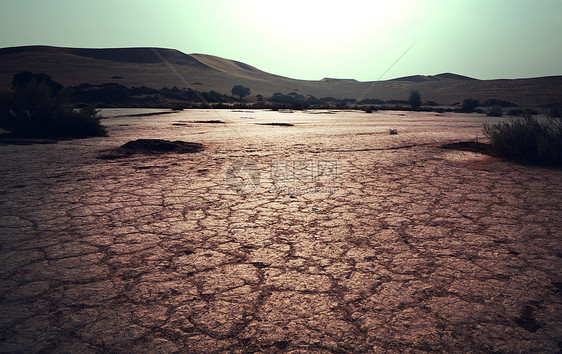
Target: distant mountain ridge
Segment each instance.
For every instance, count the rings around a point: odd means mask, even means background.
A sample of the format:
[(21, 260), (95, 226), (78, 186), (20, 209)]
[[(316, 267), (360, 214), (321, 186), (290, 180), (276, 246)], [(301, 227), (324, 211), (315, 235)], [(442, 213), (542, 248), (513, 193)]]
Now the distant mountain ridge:
[(347, 79), (331, 78), (327, 78), (327, 77), (320, 80), (323, 82), (334, 82), (332, 81), (339, 82), (345, 81), (350, 82), (358, 82), (357, 80), (353, 79)]
[(299, 80), (268, 73), (242, 62), (204, 54), (186, 54), (175, 49), (155, 48), (159, 55), (151, 48), (144, 47), (122, 48), (70, 48), (46, 46), (24, 46), (0, 49), (0, 90), (9, 90), (13, 74), (22, 71), (44, 72), (52, 76), (54, 80), (68, 86), (74, 86), (83, 83), (98, 84), (114, 82), (130, 87), (135, 86), (159, 88), (176, 86), (181, 88), (187, 85), (160, 59), (159, 54), (187, 81), (201, 91), (215, 91), (228, 94), (234, 85), (242, 85), (250, 88), (253, 95), (260, 94), (267, 98), (277, 92), (286, 94), (297, 91), (301, 95), (311, 95), (316, 97), (359, 98), (390, 100), (405, 100), (413, 89), (419, 91), (424, 101), (433, 101), (443, 104), (451, 104), (470, 97), (484, 101), (490, 99), (513, 102), (521, 106), (534, 106), (547, 104), (555, 97), (562, 97), (562, 76), (509, 80), (480, 80), (452, 73), (443, 73), (435, 75), (416, 75), (375, 82), (362, 82), (352, 79), (325, 78), (321, 80)]
[[(0, 55), (27, 52), (27, 53), (48, 54), (65, 54), (79, 56), (89, 58), (120, 62), (139, 63), (158, 63), (162, 60), (155, 54), (151, 48), (146, 48), (140, 47), (134, 48), (105, 48), (101, 49), (81, 48), (65, 48), (45, 46), (27, 46), (25, 47), (18, 47), (4, 48), (0, 49)], [(158, 52), (168, 61), (175, 64), (195, 64), (196, 61), (190, 56), (175, 50), (158, 48)]]
[(477, 80), (477, 79), (461, 75), (450, 73), (444, 73), (440, 74), (428, 76), (424, 75), (416, 75), (397, 78), (388, 80), (389, 81), (398, 81), (421, 82), (433, 81), (452, 80)]

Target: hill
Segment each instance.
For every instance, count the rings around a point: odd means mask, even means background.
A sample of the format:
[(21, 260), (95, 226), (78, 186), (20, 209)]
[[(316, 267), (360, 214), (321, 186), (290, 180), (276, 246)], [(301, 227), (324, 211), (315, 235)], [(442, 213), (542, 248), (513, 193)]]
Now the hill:
[(188, 86), (162, 61), (152, 48), (118, 48), (102, 49), (68, 48), (44, 46), (26, 46), (0, 49), (0, 90), (8, 90), (13, 74), (22, 71), (43, 72), (51, 75), (54, 80), (69, 87), (85, 83), (97, 85), (110, 82), (115, 82), (125, 86), (144, 86), (158, 89), (175, 86), (179, 88), (191, 86), (200, 91), (214, 91), (229, 94), (233, 85), (249, 86), (253, 95), (260, 94), (267, 97), (279, 92), (286, 94), (291, 92), (318, 97), (353, 98), (357, 99), (372, 98), (387, 100), (405, 100), (412, 90), (419, 90), (424, 101), (433, 101), (443, 104), (452, 104), (470, 96), (481, 101), (492, 99), (513, 102), (521, 106), (534, 106), (543, 105), (562, 95), (562, 76), (508, 80), (478, 80), (457, 74), (447, 73), (430, 76), (419, 75), (374, 82), (361, 82), (351, 79), (298, 80), (267, 73), (243, 62), (202, 54), (186, 54), (173, 49), (157, 48), (157, 52), (188, 81)]
[(416, 75), (404, 77), (396, 78), (387, 81), (396, 81), (417, 82), (415, 83), (424, 82), (438, 81), (455, 80), (478, 80), (470, 77), (449, 73), (444, 73), (432, 76), (420, 75)]

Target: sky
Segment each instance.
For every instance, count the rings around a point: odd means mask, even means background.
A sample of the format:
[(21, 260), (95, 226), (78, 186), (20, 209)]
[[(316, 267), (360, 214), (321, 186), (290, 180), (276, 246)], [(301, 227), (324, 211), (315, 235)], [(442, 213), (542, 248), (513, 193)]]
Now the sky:
[(326, 77), (356, 79), (360, 81), (382, 80), (411, 75), (431, 75), (448, 72), (484, 79), (537, 77), (562, 74), (562, 0), (376, 0), (367, 1), (247, 0), (0, 0), (0, 47), (35, 45), (99, 48), (122, 47), (156, 47), (177, 49), (185, 53), (203, 53), (241, 61), (264, 71), (296, 79), (317, 80)]

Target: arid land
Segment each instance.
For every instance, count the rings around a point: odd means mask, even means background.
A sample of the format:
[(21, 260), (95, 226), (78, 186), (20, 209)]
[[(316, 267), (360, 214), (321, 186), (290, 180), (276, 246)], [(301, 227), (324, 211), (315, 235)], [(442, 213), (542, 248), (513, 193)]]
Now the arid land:
[[(355, 112), (184, 111), (163, 115), (131, 117), (135, 110), (103, 110), (110, 137), (62, 141), (55, 144), (0, 145), (0, 352), (240, 352), (531, 352), (558, 352), (562, 346), (562, 170), (520, 165), (472, 152), (442, 149), (441, 145), (457, 141), (482, 141), (482, 122), (491, 118), (477, 115), (394, 112), (361, 113)], [(114, 148), (137, 138), (156, 138), (203, 143), (206, 150), (191, 154), (139, 154), (117, 157)], [(264, 125), (255, 123), (289, 123), (293, 126)]]

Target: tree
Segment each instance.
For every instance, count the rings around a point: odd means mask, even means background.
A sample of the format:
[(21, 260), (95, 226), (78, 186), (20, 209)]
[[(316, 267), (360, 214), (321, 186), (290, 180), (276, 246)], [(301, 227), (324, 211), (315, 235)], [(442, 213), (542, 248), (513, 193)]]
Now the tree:
[(4, 94), (0, 100), (0, 127), (7, 130), (16, 135), (30, 137), (72, 137), (103, 136), (107, 135), (105, 128), (100, 124), (100, 120), (95, 109), (91, 108), (84, 108), (80, 110), (74, 110), (72, 106), (66, 102), (64, 89), (62, 85), (52, 80), (50, 76), (40, 73), (22, 72), (14, 75), (12, 86), (13, 92)]
[(241, 101), (244, 97), (249, 96), (251, 92), (249, 88), (239, 85), (235, 85), (231, 90), (232, 95), (239, 96)]
[(421, 94), (417, 91), (412, 91), (410, 94), (410, 96), (408, 102), (412, 108), (417, 109), (421, 106), (422, 102), (421, 101)]
[(472, 98), (466, 98), (468, 99), (464, 99), (461, 107), (461, 111), (466, 113), (470, 113), (475, 111), (475, 110), (479, 104), (479, 101)]

